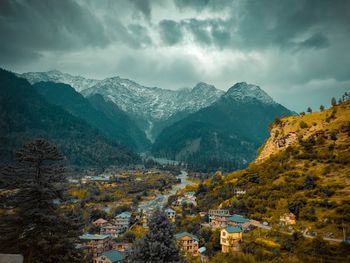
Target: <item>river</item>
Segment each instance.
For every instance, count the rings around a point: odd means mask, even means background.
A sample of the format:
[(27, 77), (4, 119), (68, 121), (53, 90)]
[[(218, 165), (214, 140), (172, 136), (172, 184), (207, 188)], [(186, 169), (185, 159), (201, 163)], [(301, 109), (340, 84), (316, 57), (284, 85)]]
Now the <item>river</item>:
[(139, 204), (138, 209), (140, 212), (141, 208), (144, 212), (151, 211), (158, 207), (162, 207), (166, 204), (169, 197), (170, 196), (176, 194), (177, 191), (185, 187), (190, 184), (192, 183), (188, 179), (188, 174), (187, 172), (183, 170), (180, 174), (176, 176), (176, 178), (181, 180), (180, 184), (173, 185), (172, 189), (168, 192), (165, 194), (157, 194), (156, 198), (152, 200), (147, 202), (143, 202)]

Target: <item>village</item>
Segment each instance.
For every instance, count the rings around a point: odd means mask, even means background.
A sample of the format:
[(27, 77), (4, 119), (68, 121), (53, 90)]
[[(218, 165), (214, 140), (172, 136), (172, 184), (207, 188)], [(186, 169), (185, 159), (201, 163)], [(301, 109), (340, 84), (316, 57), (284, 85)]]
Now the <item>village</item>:
[[(245, 235), (257, 228), (267, 231), (272, 229), (271, 224), (267, 222), (260, 222), (240, 214), (233, 214), (227, 209), (216, 208), (205, 211), (194, 212), (197, 205), (196, 191), (183, 191), (178, 186), (173, 191), (174, 195), (164, 194), (161, 199), (159, 195), (145, 203), (140, 203), (137, 207), (130, 211), (122, 211), (113, 217), (101, 217), (89, 222), (88, 231), (79, 237), (80, 243), (78, 246), (89, 256), (91, 262), (96, 263), (105, 263), (124, 262), (132, 252), (134, 239), (140, 236), (147, 231), (148, 227), (147, 223), (154, 210), (158, 208), (162, 209), (176, 230), (175, 239), (184, 256), (189, 259), (189, 262), (206, 262), (209, 258), (205, 240), (188, 229), (184, 225), (189, 222), (195, 221), (198, 227), (210, 231), (219, 231), (220, 238), (214, 246), (219, 247), (222, 253), (239, 253), (241, 250), (241, 243)], [(296, 223), (296, 217), (291, 213), (287, 213), (280, 217), (279, 226), (284, 228), (289, 232), (293, 232), (293, 227)], [(106, 183), (106, 177), (100, 176), (96, 177), (92, 176), (82, 180), (93, 181), (97, 180)], [(241, 197), (245, 195), (245, 190), (241, 189), (235, 189), (235, 195)], [(187, 174), (182, 172), (179, 177), (183, 180), (187, 180)], [(180, 186), (186, 186), (192, 182), (188, 181)]]

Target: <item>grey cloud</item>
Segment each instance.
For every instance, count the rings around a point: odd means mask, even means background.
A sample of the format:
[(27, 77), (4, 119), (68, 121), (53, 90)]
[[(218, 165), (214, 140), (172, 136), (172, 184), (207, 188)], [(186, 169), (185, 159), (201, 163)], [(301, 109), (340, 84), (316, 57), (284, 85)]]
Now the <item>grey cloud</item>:
[(326, 48), (330, 46), (330, 42), (328, 38), (324, 35), (320, 33), (315, 33), (317, 34), (314, 34), (310, 37), (299, 44), (301, 48), (313, 48), (315, 49)]
[(17, 56), (38, 57), (41, 51), (62, 50), (70, 50), (80, 48), (83, 46), (104, 46), (109, 43), (109, 39), (104, 33), (104, 29), (96, 17), (87, 9), (72, 1), (65, 0), (59, 1), (47, 1), (33, 0), (27, 1), (5, 0), (1, 4), (7, 8), (3, 8), (0, 14), (0, 33), (3, 37), (0, 43), (0, 57), (2, 58), (7, 55), (2, 50), (8, 50), (15, 61)]
[(146, 18), (149, 20), (151, 16), (151, 4), (149, 0), (130, 0), (131, 3), (134, 4), (134, 5), (145, 17)]
[(165, 44), (169, 45), (173, 45), (178, 43), (182, 40), (183, 36), (183, 33), (180, 24), (174, 21), (170, 20), (162, 20), (159, 24), (160, 34), (161, 38)]
[[(347, 35), (350, 29), (350, 1), (343, 0), (335, 1), (320, 0), (316, 1), (305, 0), (297, 1), (290, 0), (284, 1), (277, 0), (261, 1), (250, 0), (244, 1), (239, 0), (235, 1), (204, 1), (196, 0), (192, 1), (178, 0), (174, 1), (178, 8), (191, 8), (200, 12), (205, 8), (213, 10), (218, 6), (223, 10), (230, 11), (231, 16), (224, 19), (210, 19), (200, 20), (194, 19), (181, 21), (178, 23), (194, 36), (199, 45), (214, 45), (222, 48), (241, 49), (246, 50), (263, 49), (271, 47), (278, 47), (282, 49), (290, 49), (295, 50), (296, 44), (301, 48), (325, 48), (330, 46), (329, 35), (331, 35), (336, 31), (340, 31)], [(304, 35), (309, 35), (309, 39), (297, 43), (296, 39), (304, 38)], [(202, 30), (209, 27), (211, 31)], [(239, 3), (234, 6), (233, 3)]]

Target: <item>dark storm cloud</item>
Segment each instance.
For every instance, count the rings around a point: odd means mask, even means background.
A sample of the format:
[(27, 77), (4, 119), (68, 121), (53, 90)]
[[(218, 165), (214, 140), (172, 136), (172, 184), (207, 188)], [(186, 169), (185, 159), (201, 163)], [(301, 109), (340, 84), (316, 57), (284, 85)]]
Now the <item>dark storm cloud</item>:
[[(97, 15), (94, 8), (83, 2), (67, 0), (52, 1), (30, 0), (26, 1), (20, 0), (0, 0), (0, 34), (2, 37), (0, 43), (0, 60), (6, 63), (15, 64), (20, 62), (31, 61), (40, 58), (44, 52), (68, 52), (84, 48), (91, 47), (103, 48), (114, 42), (122, 42), (134, 48), (141, 48), (148, 45), (152, 42), (145, 27), (136, 23), (124, 24), (116, 19), (111, 20), (109, 24)], [(147, 18), (150, 14), (148, 1), (137, 1), (133, 1), (136, 9), (141, 11)], [(115, 17), (115, 14), (109, 14)]]
[(321, 33), (316, 33), (307, 39), (303, 41), (299, 44), (300, 47), (305, 48), (316, 48), (314, 49), (326, 48), (330, 46), (330, 42), (328, 38)]
[[(216, 45), (220, 47), (224, 47), (236, 49), (262, 49), (276, 46), (285, 49), (291, 48), (295, 49), (296, 45), (300, 45), (300, 48), (325, 48), (329, 47), (331, 43), (327, 34), (332, 35), (333, 30), (345, 33), (349, 33), (350, 23), (350, 1), (343, 0), (335, 1), (319, 0), (321, 1), (282, 1), (278, 0), (260, 1), (236, 1), (239, 5), (233, 6), (234, 1), (196, 1), (174, 0), (178, 8), (191, 8), (195, 10), (212, 9), (220, 2), (221, 10), (225, 11), (229, 10), (230, 16), (224, 19), (184, 20), (179, 22), (195, 39), (200, 45)], [(303, 37), (301, 41), (296, 40)]]
[[(104, 46), (108, 44), (109, 40), (104, 33), (104, 29), (96, 17), (88, 9), (81, 6), (75, 2), (66, 0), (56, 1), (49, 1), (33, 0), (27, 1), (5, 0), (1, 1), (0, 16), (0, 33), (2, 37), (0, 44), (0, 59), (10, 59), (14, 60), (24, 57), (31, 58), (38, 57), (41, 51), (62, 50), (76, 49), (82, 46)], [(8, 51), (11, 57), (5, 57), (8, 55), (3, 51)]]
[(143, 15), (149, 20), (151, 16), (151, 4), (149, 0), (130, 0), (130, 1)]

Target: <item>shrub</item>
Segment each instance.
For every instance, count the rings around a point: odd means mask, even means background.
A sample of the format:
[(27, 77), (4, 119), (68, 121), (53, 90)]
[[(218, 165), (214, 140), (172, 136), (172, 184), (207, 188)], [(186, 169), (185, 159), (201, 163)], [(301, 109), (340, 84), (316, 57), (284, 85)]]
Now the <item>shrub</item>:
[(307, 122), (306, 124), (304, 121), (301, 121), (299, 125), (300, 125), (300, 128), (305, 129), (303, 128), (308, 128)]

